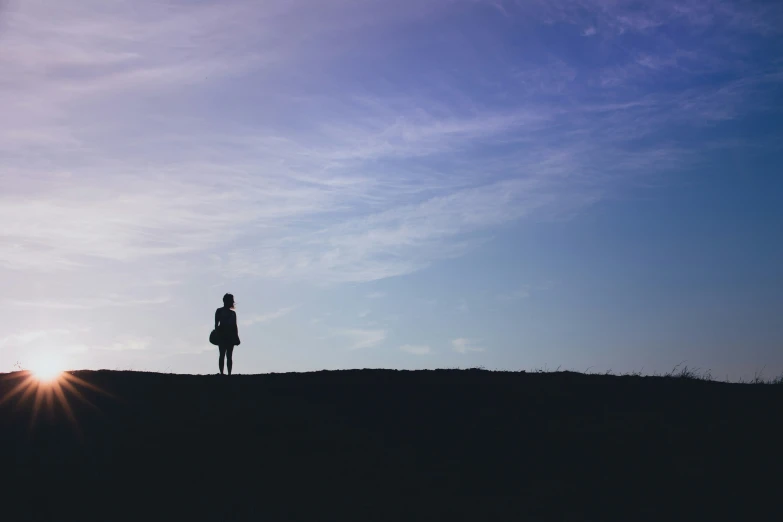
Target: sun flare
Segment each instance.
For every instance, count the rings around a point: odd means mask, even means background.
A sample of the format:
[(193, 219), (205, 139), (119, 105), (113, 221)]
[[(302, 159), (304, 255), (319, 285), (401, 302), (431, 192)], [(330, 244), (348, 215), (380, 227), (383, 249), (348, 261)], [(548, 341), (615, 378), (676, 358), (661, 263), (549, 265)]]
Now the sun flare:
[(29, 369), (34, 377), (41, 382), (50, 382), (55, 380), (61, 375), (64, 370), (64, 365), (61, 358), (51, 354), (44, 354), (31, 361)]
[(73, 400), (90, 408), (97, 408), (89, 396), (100, 395), (112, 397), (114, 396), (70, 371), (66, 371), (65, 361), (55, 354), (41, 354), (41, 356), (28, 362), (27, 371), (16, 372), (12, 378), (17, 381), (13, 387), (0, 395), (0, 405), (10, 402), (15, 403), (15, 407), (27, 409), (30, 414), (30, 428), (34, 426), (40, 414), (45, 413), (50, 419), (59, 412), (64, 413), (77, 433), (79, 429), (76, 417), (76, 411), (72, 406)]

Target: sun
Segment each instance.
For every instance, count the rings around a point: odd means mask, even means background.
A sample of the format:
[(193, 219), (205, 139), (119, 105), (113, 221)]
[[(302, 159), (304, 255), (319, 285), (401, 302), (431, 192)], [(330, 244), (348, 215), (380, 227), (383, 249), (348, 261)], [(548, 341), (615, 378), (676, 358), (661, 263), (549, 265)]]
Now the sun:
[(80, 432), (76, 417), (76, 412), (71, 405), (73, 398), (91, 408), (98, 408), (90, 401), (88, 392), (111, 397), (114, 396), (70, 371), (65, 371), (65, 362), (59, 355), (51, 353), (42, 353), (28, 361), (27, 370), (12, 373), (10, 378), (17, 381), (15, 385), (5, 393), (0, 395), (0, 406), (11, 401), (16, 402), (15, 407), (28, 409), (30, 413), (30, 428), (34, 426), (39, 415), (42, 411), (50, 415), (60, 411), (64, 412), (76, 432)]
[(64, 363), (61, 357), (53, 354), (42, 354), (29, 362), (29, 369), (34, 377), (41, 382), (51, 382), (57, 380), (64, 371)]

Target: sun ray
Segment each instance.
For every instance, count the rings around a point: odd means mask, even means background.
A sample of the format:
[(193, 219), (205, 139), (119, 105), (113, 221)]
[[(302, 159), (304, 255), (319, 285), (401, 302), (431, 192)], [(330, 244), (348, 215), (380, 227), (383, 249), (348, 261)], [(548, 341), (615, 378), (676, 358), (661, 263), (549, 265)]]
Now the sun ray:
[(48, 386), (44, 386), (40, 387), (44, 390), (43, 397), (43, 401), (46, 407), (50, 408), (54, 405), (53, 402), (54, 398), (53, 387), (54, 381)]
[(29, 381), (29, 384), (22, 395), (19, 400), (19, 404), (28, 401), (32, 395), (35, 394), (40, 385), (35, 379), (31, 377)]
[(15, 396), (24, 392), (29, 388), (35, 384), (28, 376), (23, 381), (18, 384), (2, 398), (0, 398), (0, 405), (1, 405), (11, 400)]
[(32, 430), (43, 412), (54, 413), (57, 409), (61, 408), (77, 435), (81, 437), (81, 431), (78, 425), (78, 419), (69, 395), (94, 410), (100, 412), (99, 408), (84, 394), (86, 390), (116, 399), (113, 395), (84, 379), (69, 372), (60, 372), (54, 377), (47, 373), (43, 374), (26, 371), (10, 376), (12, 387), (0, 397), (0, 406), (11, 402), (14, 411), (26, 410), (30, 413), (29, 426)]
[(67, 381), (63, 380), (60, 383), (64, 388), (82, 402), (92, 408), (97, 409), (97, 406), (87, 399), (74, 385)]
[(72, 373), (64, 372), (61, 377), (65, 380), (60, 382), (69, 382), (88, 389), (101, 394), (108, 397), (115, 398), (105, 390), (74, 375)]
[(63, 408), (73, 428), (81, 439), (82, 433), (80, 429), (75, 415), (68, 399), (62, 388), (60, 381), (55, 381), (52, 385), (53, 391)]
[(30, 428), (34, 427), (39, 414), (40, 408), (43, 401), (43, 397), (46, 391), (46, 387), (39, 384), (35, 389), (35, 395), (31, 418), (30, 421)]
[(25, 381), (29, 379), (30, 375), (31, 372), (27, 370), (23, 370), (8, 374), (5, 376), (10, 380), (23, 380)]

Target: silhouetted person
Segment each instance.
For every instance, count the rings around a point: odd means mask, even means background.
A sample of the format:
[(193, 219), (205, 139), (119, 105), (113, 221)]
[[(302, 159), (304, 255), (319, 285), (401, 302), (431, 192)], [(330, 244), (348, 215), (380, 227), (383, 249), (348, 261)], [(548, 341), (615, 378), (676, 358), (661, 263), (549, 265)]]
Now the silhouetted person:
[(233, 309), (235, 304), (233, 295), (228, 293), (223, 296), (223, 307), (217, 309), (215, 313), (215, 329), (217, 333), (219, 341), (219, 367), (221, 376), (224, 372), (224, 360), (227, 356), (227, 364), (228, 374), (231, 375), (232, 371), (232, 356), (234, 347), (240, 344), (238, 333), (236, 314)]

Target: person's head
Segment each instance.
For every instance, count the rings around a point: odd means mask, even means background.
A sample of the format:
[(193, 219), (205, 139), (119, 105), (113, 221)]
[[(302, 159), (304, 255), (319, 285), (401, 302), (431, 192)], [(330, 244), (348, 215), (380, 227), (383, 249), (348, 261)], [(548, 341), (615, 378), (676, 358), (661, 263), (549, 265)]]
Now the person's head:
[(234, 304), (235, 304), (234, 300), (234, 296), (232, 294), (226, 293), (223, 297), (223, 303), (225, 307), (234, 309)]

